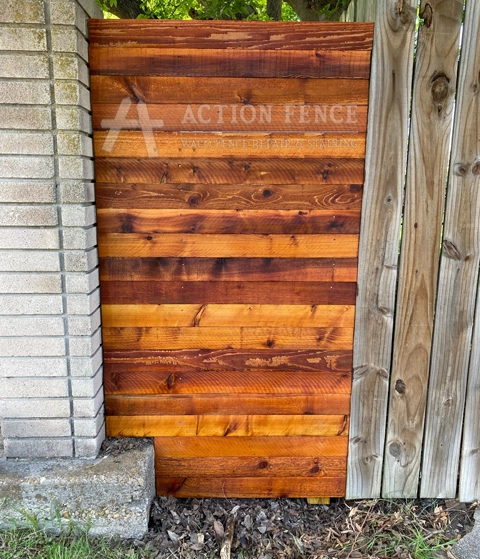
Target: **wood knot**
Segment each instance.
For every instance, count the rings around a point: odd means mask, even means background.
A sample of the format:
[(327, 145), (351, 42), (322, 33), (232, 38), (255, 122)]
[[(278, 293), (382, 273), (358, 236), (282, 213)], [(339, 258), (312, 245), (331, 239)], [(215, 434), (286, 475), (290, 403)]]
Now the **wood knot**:
[(265, 197), (270, 197), (272, 195), (272, 191), (268, 189), (264, 189), (266, 190), (263, 190), (262, 195)]
[(466, 175), (468, 171), (468, 166), (463, 163), (456, 163), (454, 166), (454, 174), (458, 176), (462, 176), (462, 177), (466, 176)]
[(166, 381), (166, 384), (169, 389), (172, 389), (176, 382), (176, 377), (175, 373), (171, 373), (168, 377)]
[(399, 393), (400, 394), (404, 394), (406, 389), (406, 386), (403, 380), (400, 379), (396, 381), (395, 386), (395, 391)]
[(443, 106), (448, 96), (449, 92), (449, 85), (450, 79), (443, 73), (439, 73), (434, 76), (431, 81), (431, 91), (434, 105), (437, 107), (437, 112), (440, 114), (443, 109)]
[(258, 469), (264, 469), (268, 468), (269, 464), (270, 463), (266, 460), (262, 460), (262, 461), (258, 463)]
[(314, 466), (310, 469), (310, 473), (315, 474), (315, 473), (319, 473), (320, 471), (320, 467), (317, 465)]
[(191, 207), (194, 207), (198, 205), (199, 203), (199, 199), (196, 197), (193, 196), (189, 198), (188, 203)]
[(266, 342), (266, 346), (270, 348), (274, 347), (275, 343), (275, 341), (271, 339), (268, 339)]
[(427, 3), (422, 13), (420, 13), (420, 17), (423, 21), (423, 25), (427, 28), (431, 27), (433, 20), (433, 11), (432, 6), (428, 3)]
[(472, 167), (472, 174), (475, 175), (480, 175), (480, 161), (478, 158), (474, 163)]
[(393, 457), (398, 458), (401, 456), (402, 451), (401, 447), (397, 442), (393, 443), (389, 446), (389, 452)]
[(443, 250), (446, 256), (449, 258), (456, 260), (461, 260), (461, 255), (458, 249), (455, 244), (451, 241), (447, 239), (443, 239)]

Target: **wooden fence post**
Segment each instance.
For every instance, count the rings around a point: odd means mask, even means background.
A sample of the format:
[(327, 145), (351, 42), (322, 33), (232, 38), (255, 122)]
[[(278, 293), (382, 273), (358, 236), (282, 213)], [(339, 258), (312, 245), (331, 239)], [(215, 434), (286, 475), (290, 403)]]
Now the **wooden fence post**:
[(367, 137), (366, 172), (359, 260), (359, 275), (354, 350), (354, 377), (352, 389), (350, 437), (346, 496), (350, 499), (376, 497), (380, 496), (392, 344), (393, 319), (397, 274), (398, 252), (407, 148), (408, 123), (412, 77), (414, 36), (417, 0), (384, 0), (377, 7), (370, 89), (370, 110)]
[(418, 490), (431, 347), (432, 341), (446, 181), (448, 167), (456, 85), (459, 41), (464, 1), (422, 0), (420, 15), (424, 22), (419, 29), (413, 90), (410, 144), (408, 158), (406, 187), (393, 352), (393, 356), (382, 494), (386, 497), (416, 498)]
[[(479, 155), (480, 125), (479, 77), (480, 65), (480, 4), (474, 0), (467, 0), (464, 33), (451, 160), (438, 293), (426, 423), (421, 488), (421, 497), (456, 497), (464, 409), (480, 259), (480, 159)], [(478, 326), (472, 362), (469, 399), (465, 422), (464, 464), (462, 470), (461, 499), (472, 500), (475, 487), (478, 496), (479, 459), (478, 454), (478, 351)]]

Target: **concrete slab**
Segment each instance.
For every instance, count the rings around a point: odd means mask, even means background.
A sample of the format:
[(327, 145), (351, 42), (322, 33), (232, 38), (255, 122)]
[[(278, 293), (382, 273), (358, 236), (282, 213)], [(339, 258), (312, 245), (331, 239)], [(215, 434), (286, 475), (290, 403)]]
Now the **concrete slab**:
[(477, 508), (474, 515), (475, 523), (473, 530), (454, 545), (452, 551), (460, 559), (480, 559), (480, 508)]
[(154, 458), (153, 445), (150, 440), (137, 440), (132, 448), (105, 455), (95, 459), (17, 460), (0, 458), (0, 528), (28, 525), (26, 515), (34, 515), (41, 526), (56, 531), (74, 526), (89, 528), (89, 534), (115, 536), (126, 538), (141, 538), (148, 530), (150, 506), (155, 493)]

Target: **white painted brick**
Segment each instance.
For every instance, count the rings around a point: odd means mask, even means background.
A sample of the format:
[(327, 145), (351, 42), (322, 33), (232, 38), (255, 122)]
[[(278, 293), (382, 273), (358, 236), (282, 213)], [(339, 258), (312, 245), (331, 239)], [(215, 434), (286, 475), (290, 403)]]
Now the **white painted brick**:
[(90, 293), (99, 286), (99, 272), (98, 268), (89, 273), (66, 274), (65, 281), (66, 293), (77, 294), (86, 294)]
[(93, 183), (78, 181), (62, 181), (60, 185), (60, 195), (61, 203), (66, 204), (75, 204), (93, 202), (95, 199), (95, 188)]
[(27, 399), (12, 399), (0, 401), (0, 416), (7, 418), (45, 418), (70, 417), (70, 400), (67, 398), (47, 398), (39, 399), (29, 398)]
[(51, 103), (50, 84), (45, 80), (6, 80), (0, 82), (0, 98), (3, 104), (22, 104), (27, 105), (31, 104), (42, 105), (47, 105)]
[(5, 178), (9, 178), (44, 179), (53, 178), (54, 174), (54, 169), (53, 158), (49, 157), (23, 156), (2, 156), (0, 159), (0, 177)]
[(0, 206), (0, 225), (5, 226), (30, 226), (34, 227), (39, 226), (54, 226), (58, 224), (58, 218), (56, 206), (21, 206), (9, 205), (9, 206)]
[(43, 273), (39, 274), (23, 273), (24, 274), (5, 273), (0, 275), (0, 293), (6, 294), (11, 293), (37, 294), (50, 293), (62, 293), (62, 286), (60, 274)]
[(75, 53), (82, 57), (86, 61), (88, 61), (88, 44), (84, 36), (76, 29), (72, 27), (53, 27), (51, 31), (52, 48), (54, 52), (67, 53)]
[(85, 84), (89, 88), (89, 74), (87, 65), (84, 60), (75, 54), (59, 53), (55, 53), (53, 57), (53, 70), (54, 78), (57, 79), (78, 80)]
[(30, 54), (18, 53), (14, 54), (0, 53), (0, 77), (5, 78), (49, 78), (49, 69), (48, 58), (46, 54)]
[(5, 23), (45, 23), (44, 10), (44, 6), (42, 0), (3, 0), (1, 5), (0, 16), (0, 22)]
[(7, 181), (0, 182), (0, 203), (55, 203), (56, 199), (55, 188), (55, 184), (52, 182), (15, 181), (5, 182)]
[(77, 2), (50, 0), (50, 19), (52, 24), (57, 25), (76, 25), (83, 35), (87, 37), (88, 27), (88, 17), (84, 11)]
[(74, 419), (74, 435), (77, 437), (96, 437), (103, 426), (105, 420), (104, 417), (104, 410), (102, 406), (96, 418), (88, 419)]
[[(2, 358), (0, 361), (0, 377), (8, 378), (13, 377), (58, 377), (67, 375), (67, 362), (66, 358)], [(2, 317), (2, 322), (6, 317)], [(28, 320), (32, 320), (31, 316)]]
[(64, 321), (62, 317), (40, 317), (36, 316), (26, 317), (1, 316), (0, 319), (0, 335), (5, 337), (14, 336), (62, 336), (65, 334)]
[(96, 248), (89, 251), (69, 251), (64, 253), (65, 271), (70, 272), (81, 272), (83, 271), (88, 272), (98, 266), (98, 252)]
[(94, 176), (94, 165), (92, 160), (87, 158), (76, 156), (61, 156), (58, 158), (59, 166), (59, 175), (60, 179), (78, 179), (93, 180)]
[(100, 290), (98, 288), (90, 294), (70, 294), (66, 296), (67, 306), (67, 313), (70, 315), (91, 315), (100, 305)]
[(63, 301), (62, 296), (58, 295), (0, 295), (0, 307), (2, 315), (54, 315), (63, 313)]
[[(27, 398), (57, 398), (68, 397), (68, 387), (67, 380), (63, 378), (22, 379), (18, 378), (2, 378), (0, 381), (0, 391), (2, 398), (7, 399), (12, 398), (16, 399)], [(10, 417), (5, 414), (4, 417)]]
[(72, 357), (70, 360), (70, 371), (72, 376), (85, 377), (90, 377), (94, 375), (102, 365), (103, 361), (103, 353), (101, 347), (92, 357), (86, 358), (78, 358)]
[(36, 155), (53, 155), (53, 138), (51, 133), (47, 132), (28, 132), (6, 131), (0, 133), (0, 154)]
[(71, 381), (72, 392), (72, 396), (76, 398), (79, 397), (86, 397), (93, 398), (97, 393), (101, 387), (103, 383), (103, 371), (101, 368), (97, 373), (95, 377), (91, 378), (72, 378)]
[(71, 228), (66, 228), (62, 230), (63, 246), (64, 249), (72, 250), (85, 249), (90, 249), (97, 245), (96, 227), (91, 227), (87, 229), (73, 227)]
[(69, 340), (69, 354), (74, 357), (91, 356), (98, 350), (101, 345), (102, 340), (101, 335), (101, 330), (99, 329), (90, 337), (71, 337)]
[(10, 51), (14, 50), (21, 51), (47, 51), (46, 34), (44, 29), (29, 28), (24, 26), (13, 26), (4, 26), (0, 27), (0, 50), (5, 50)]
[(91, 316), (69, 316), (67, 320), (68, 320), (68, 332), (70, 336), (91, 336), (97, 331), (100, 326), (101, 318), (99, 307)]
[(75, 206), (70, 206), (62, 207), (62, 224), (66, 227), (89, 227), (96, 223), (96, 209), (94, 205), (82, 206)]
[(101, 446), (105, 438), (105, 425), (103, 425), (98, 435), (94, 438), (78, 439), (74, 439), (75, 457), (80, 458), (93, 458), (97, 457), (99, 452), (100, 452)]
[(62, 337), (11, 337), (7, 338), (0, 338), (0, 356), (5, 357), (21, 357), (62, 356), (66, 354), (65, 345), (65, 339)]
[(50, 229), (32, 228), (28, 229), (18, 228), (0, 228), (0, 249), (59, 249), (59, 234), (57, 229)]
[(81, 106), (87, 110), (91, 110), (91, 106), (90, 93), (86, 86), (77, 80), (55, 80), (55, 100), (57, 104), (64, 105), (76, 105)]
[(38, 130), (51, 130), (51, 111), (49, 107), (26, 107), (4, 106), (0, 106), (0, 129), (25, 130), (25, 129)]
[(95, 418), (102, 407), (104, 403), (104, 395), (102, 387), (95, 396), (94, 398), (75, 398), (73, 401), (73, 414), (75, 418)]
[(71, 427), (69, 419), (33, 419), (29, 420), (23, 419), (10, 419), (3, 422), (4, 437), (23, 438), (44, 437), (67, 437), (71, 435)]
[(60, 130), (68, 130), (81, 131), (91, 135), (92, 132), (92, 126), (91, 117), (85, 109), (75, 106), (56, 106), (57, 128)]
[(29, 271), (33, 272), (37, 271), (48, 272), (60, 271), (60, 255), (52, 251), (0, 251), (0, 271), (25, 272)]
[(65, 131), (59, 131), (57, 135), (57, 146), (59, 155), (73, 155), (89, 157), (93, 157), (93, 146), (91, 137), (79, 132)]
[(73, 447), (71, 439), (42, 439), (5, 439), (5, 456), (12, 458), (64, 458), (73, 456)]

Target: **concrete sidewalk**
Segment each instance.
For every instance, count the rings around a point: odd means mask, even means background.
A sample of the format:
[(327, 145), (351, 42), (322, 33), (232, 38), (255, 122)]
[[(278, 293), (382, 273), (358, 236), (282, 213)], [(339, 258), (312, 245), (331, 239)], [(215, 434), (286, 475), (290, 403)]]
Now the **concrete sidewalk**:
[(480, 508), (477, 507), (474, 517), (475, 519), (475, 524), (473, 530), (454, 545), (453, 550), (454, 554), (460, 559), (480, 559)]

